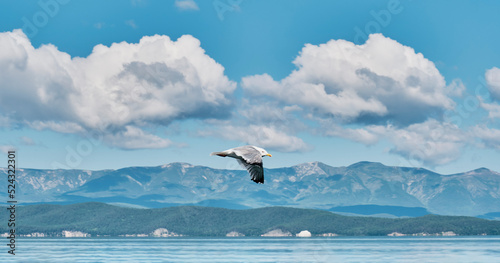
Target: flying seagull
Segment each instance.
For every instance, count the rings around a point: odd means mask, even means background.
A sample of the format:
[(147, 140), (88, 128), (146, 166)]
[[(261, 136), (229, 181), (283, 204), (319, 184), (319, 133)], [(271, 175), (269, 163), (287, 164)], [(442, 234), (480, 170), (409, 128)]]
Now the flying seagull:
[(211, 156), (215, 155), (223, 157), (231, 157), (237, 159), (238, 162), (247, 169), (251, 177), (254, 182), (264, 184), (264, 174), (262, 162), (262, 157), (267, 156), (272, 157), (265, 149), (255, 146), (247, 145), (230, 149), (220, 152), (214, 152), (210, 154)]

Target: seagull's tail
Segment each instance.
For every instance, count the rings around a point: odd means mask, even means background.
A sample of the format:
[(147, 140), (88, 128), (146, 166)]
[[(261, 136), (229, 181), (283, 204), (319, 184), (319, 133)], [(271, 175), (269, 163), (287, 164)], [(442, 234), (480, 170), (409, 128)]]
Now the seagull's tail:
[(209, 155), (211, 156), (218, 155), (216, 156), (226, 157), (228, 154), (224, 152), (213, 152)]

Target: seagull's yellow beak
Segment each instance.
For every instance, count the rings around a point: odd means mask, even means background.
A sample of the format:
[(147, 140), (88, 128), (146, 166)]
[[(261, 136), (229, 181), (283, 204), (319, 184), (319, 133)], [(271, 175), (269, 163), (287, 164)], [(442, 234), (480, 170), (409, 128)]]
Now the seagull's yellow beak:
[(272, 155), (268, 153), (268, 154), (265, 155), (267, 156), (272, 157)]

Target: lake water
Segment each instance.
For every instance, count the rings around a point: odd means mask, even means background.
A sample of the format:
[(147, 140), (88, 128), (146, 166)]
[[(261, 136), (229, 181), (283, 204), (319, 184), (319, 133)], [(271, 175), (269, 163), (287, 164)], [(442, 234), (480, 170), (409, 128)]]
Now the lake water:
[(0, 262), (420, 262), (500, 262), (500, 236), (485, 236), (483, 237), (366, 237), (270, 238), (253, 238), (249, 237), (235, 238), (73, 238), (18, 238), (17, 243), (17, 248), (15, 257), (7, 253), (7, 246), (4, 245), (0, 255)]

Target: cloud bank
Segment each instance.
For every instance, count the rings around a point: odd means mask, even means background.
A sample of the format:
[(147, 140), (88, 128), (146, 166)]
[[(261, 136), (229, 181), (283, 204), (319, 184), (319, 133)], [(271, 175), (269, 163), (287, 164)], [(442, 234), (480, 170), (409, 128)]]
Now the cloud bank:
[[(390, 152), (419, 162), (424, 165), (431, 166), (447, 164), (459, 158), (461, 150), (467, 143), (469, 133), (463, 131), (454, 125), (442, 122), (445, 111), (454, 109), (455, 103), (452, 97), (462, 95), (466, 87), (459, 79), (455, 79), (448, 85), (434, 64), (412, 48), (401, 44), (380, 34), (372, 34), (364, 44), (359, 45), (343, 40), (331, 40), (324, 44), (316, 45), (306, 44), (293, 62), (297, 68), (282, 80), (276, 80), (267, 74), (249, 76), (242, 79), (241, 86), (254, 104), (273, 102), (274, 108), (273, 112), (284, 112), (280, 120), (261, 121), (262, 125), (274, 127), (283, 120), (287, 120), (284, 125), (290, 134), (306, 131), (325, 137), (338, 137), (368, 145), (374, 145), (383, 140), (393, 145)], [(308, 128), (291, 121), (298, 118), (302, 119)], [(285, 113), (284, 108), (295, 109), (290, 113)]]
[[(192, 119), (200, 120), (194, 136), (215, 137), (258, 145), (279, 152), (305, 152), (313, 150), (314, 146), (299, 136), (304, 133), (322, 137), (338, 137), (368, 145), (375, 145), (381, 141), (390, 143), (389, 152), (431, 167), (451, 163), (459, 158), (464, 148), (478, 141), (485, 147), (500, 148), (499, 130), (479, 125), (466, 129), (444, 121), (443, 112), (455, 109), (456, 104), (452, 97), (463, 96), (466, 87), (458, 78), (447, 83), (434, 64), (412, 48), (379, 34), (370, 35), (366, 43), (359, 45), (343, 40), (332, 40), (320, 45), (306, 44), (294, 60), (295, 70), (279, 81), (268, 74), (250, 75), (241, 79), (240, 85), (244, 92), (243, 98), (235, 97), (236, 84), (224, 74), (224, 67), (205, 53), (198, 39), (188, 35), (172, 40), (167, 36), (145, 36), (137, 43), (115, 43), (110, 46), (97, 45), (88, 57), (73, 57), (49, 44), (35, 48), (21, 30), (0, 33), (0, 127), (28, 127), (33, 129), (83, 135), (100, 131), (107, 146), (125, 149), (164, 148), (177, 144), (166, 138), (149, 132), (157, 127), (167, 127), (172, 123)], [(500, 68), (491, 68), (485, 74), (492, 102), (480, 101), (481, 108), (488, 111), (490, 119), (500, 118)]]

